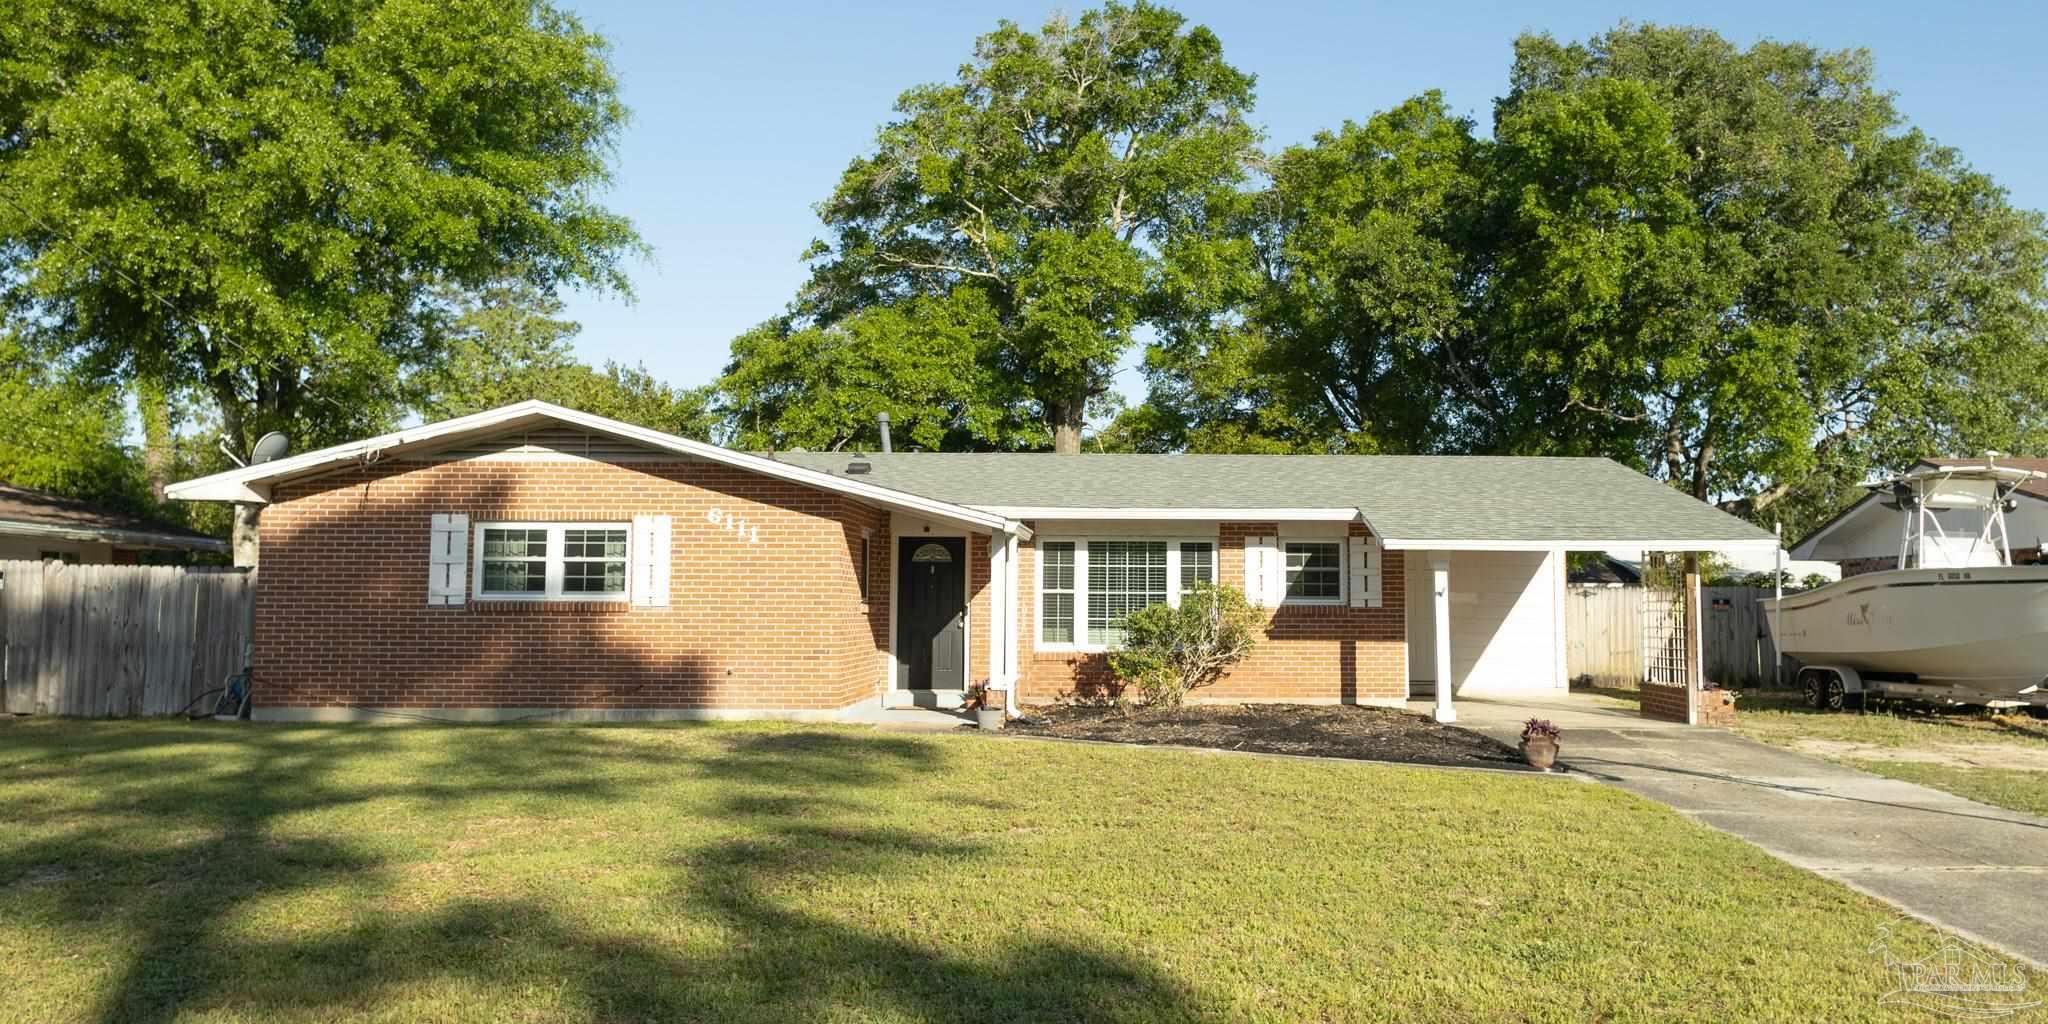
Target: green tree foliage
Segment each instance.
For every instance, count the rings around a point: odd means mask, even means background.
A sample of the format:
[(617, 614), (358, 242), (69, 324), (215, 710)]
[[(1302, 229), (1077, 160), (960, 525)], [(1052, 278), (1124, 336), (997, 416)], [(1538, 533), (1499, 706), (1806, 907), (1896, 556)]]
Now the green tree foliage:
[[(1249, 273), (1210, 275), (1242, 288), (1208, 305), (1240, 308), (1242, 319), (1182, 325), (1146, 358), (1154, 411), (1134, 412), (1127, 421), (1162, 418), (1145, 447), (1224, 451), (1370, 452), (1422, 450), (1444, 444), (1463, 418), (1444, 400), (1453, 380), (1443, 370), (1460, 364), (1446, 356), (1472, 344), (1463, 302), (1476, 269), (1466, 212), (1476, 198), (1479, 149), (1470, 122), (1452, 115), (1440, 95), (1432, 93), (1279, 154), (1270, 167), (1270, 190), (1248, 205), (1252, 248), (1237, 251)], [(1474, 389), (1467, 400), (1489, 401), (1484, 389)]]
[(0, 333), (0, 408), (7, 411), (0, 429), (0, 482), (86, 500), (133, 513), (147, 514), (155, 511), (139, 461), (125, 448), (126, 415), (120, 390), (55, 368), (48, 354), (34, 350), (12, 335)]
[(1869, 55), (1767, 41), (1743, 50), (1704, 30), (1626, 26), (1579, 45), (1531, 35), (1518, 40), (1509, 93), (1496, 106), (1491, 139), (1480, 139), (1432, 93), (1274, 157), (1268, 186), (1215, 225), (1255, 242), (1241, 268), (1212, 271), (1230, 315), (1167, 332), (1146, 357), (1151, 396), (1109, 429), (1115, 444), (1140, 450), (1455, 451), (1608, 455), (1647, 469), (1702, 498), (1723, 498), (1762, 521), (1782, 517), (1794, 537), (1855, 494), (1858, 480), (1926, 454), (2048, 447), (2048, 339), (2042, 315), (2048, 240), (2040, 214), (2013, 209), (1997, 185), (1904, 123), (1888, 96), (1873, 87)]
[(1491, 448), (1619, 455), (1650, 466), (1698, 497), (1753, 493), (1756, 514), (1803, 483), (1946, 451), (2040, 445), (2048, 381), (2042, 318), (2044, 239), (2040, 215), (2012, 210), (1995, 184), (1905, 124), (1888, 97), (1873, 86), (1869, 55), (1766, 41), (1743, 51), (1706, 30), (1628, 26), (1578, 46), (1530, 36), (1519, 41), (1510, 94), (1498, 105), (1488, 187), (1497, 283), (1484, 299), (1485, 368), (1513, 382), (1516, 414), (1495, 420)]
[(427, 421), (453, 418), (533, 398), (683, 436), (710, 440), (718, 424), (709, 388), (677, 389), (654, 378), (641, 367), (626, 367), (612, 361), (597, 369), (576, 360), (571, 344), (580, 326), (560, 318), (563, 304), (550, 293), (517, 281), (499, 283), (466, 300), (456, 300), (437, 362), (413, 378), (415, 410)]
[(0, 230), (15, 321), (45, 342), (79, 353), (92, 371), (203, 389), (238, 449), (267, 429), (288, 430), (303, 448), (386, 427), (400, 411), (405, 373), (432, 356), (435, 289), (479, 286), (514, 272), (541, 288), (576, 282), (625, 287), (616, 261), (638, 243), (629, 225), (591, 199), (624, 114), (600, 39), (544, 0), (341, 0), (312, 4), (227, 0), (166, 4), (130, 0), (20, 0), (0, 22)]
[[(1234, 202), (1258, 139), (1243, 117), (1252, 102), (1252, 78), (1225, 63), (1217, 37), (1167, 9), (1140, 2), (1130, 6), (1113, 3), (1031, 33), (1008, 21), (981, 38), (956, 81), (906, 91), (871, 154), (855, 159), (820, 212), (832, 236), (812, 249), (813, 276), (787, 319), (751, 333), (737, 346), (727, 385), (742, 428), (823, 445), (847, 443), (873, 410), (937, 403), (934, 414), (916, 417), (912, 435), (939, 443), (1018, 444), (1020, 421), (1042, 423), (1059, 451), (1076, 451), (1089, 408), (1099, 404), (1139, 325), (1159, 321), (1176, 298), (1198, 293), (1207, 253), (1206, 214)], [(976, 371), (962, 375), (943, 339), (969, 326), (982, 333), (973, 346)], [(804, 352), (822, 355), (822, 388), (814, 384)]]
[(1044, 429), (1006, 398), (993, 347), (1000, 329), (994, 314), (973, 291), (864, 310), (828, 326), (793, 326), (784, 322), (767, 323), (734, 340), (732, 364), (721, 383), (739, 442), (748, 448), (835, 450), (878, 445), (877, 413), (890, 414), (898, 444), (934, 450), (1026, 448), (1042, 444)]

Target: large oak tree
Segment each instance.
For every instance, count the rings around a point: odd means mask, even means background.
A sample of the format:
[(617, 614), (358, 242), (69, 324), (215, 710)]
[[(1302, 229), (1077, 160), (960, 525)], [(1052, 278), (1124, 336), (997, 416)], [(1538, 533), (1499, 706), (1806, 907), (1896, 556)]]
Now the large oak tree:
[[(37, 344), (69, 350), (85, 371), (133, 381), (147, 404), (189, 388), (207, 395), (237, 448), (275, 428), (310, 446), (386, 427), (401, 410), (406, 373), (435, 352), (436, 296), (514, 276), (544, 290), (575, 283), (624, 288), (617, 260), (638, 243), (629, 225), (592, 199), (624, 115), (601, 39), (545, 0), (204, 0), (169, 5), (138, 0), (19, 0), (0, 21), (0, 250), (10, 315)], [(252, 521), (237, 517), (238, 556), (249, 556)]]
[[(744, 438), (757, 422), (782, 431), (756, 440), (821, 445), (845, 442), (850, 408), (881, 408), (931, 394), (892, 393), (897, 380), (938, 376), (953, 356), (940, 343), (959, 325), (976, 325), (975, 373), (961, 375), (938, 402), (951, 422), (934, 422), (919, 436), (985, 445), (1018, 444), (1016, 423), (1038, 421), (1059, 451), (1076, 451), (1089, 409), (1108, 392), (1110, 378), (1141, 325), (1158, 320), (1175, 276), (1200, 270), (1179, 240), (1244, 183), (1257, 139), (1244, 117), (1252, 102), (1252, 78), (1225, 63), (1218, 38), (1166, 8), (1143, 3), (1106, 5), (1071, 20), (1058, 16), (1034, 33), (1007, 21), (980, 39), (954, 82), (910, 89), (870, 153), (853, 161), (820, 211), (831, 235), (812, 250), (813, 275), (789, 315), (741, 340), (727, 385)], [(835, 387), (817, 389), (793, 351), (829, 353)], [(848, 394), (853, 381), (882, 394)]]

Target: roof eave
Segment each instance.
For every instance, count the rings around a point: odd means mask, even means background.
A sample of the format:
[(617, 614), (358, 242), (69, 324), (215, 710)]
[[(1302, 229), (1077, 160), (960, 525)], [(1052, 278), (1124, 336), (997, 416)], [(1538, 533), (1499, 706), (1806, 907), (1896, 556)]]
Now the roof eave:
[(1220, 520), (1253, 522), (1266, 521), (1336, 521), (1345, 522), (1362, 519), (1357, 508), (1304, 508), (1282, 507), (1256, 508), (1190, 507), (1074, 507), (1052, 506), (977, 505), (979, 509), (1017, 519), (1050, 520), (1155, 520), (1159, 521)]
[(96, 527), (39, 523), (14, 520), (0, 520), (0, 534), (82, 542), (107, 543), (118, 547), (189, 550), (227, 553), (228, 542), (215, 538), (166, 532), (109, 527)]
[(1752, 539), (1689, 539), (1614, 537), (1610, 538), (1546, 540), (1469, 538), (1384, 538), (1384, 545), (1388, 550), (1443, 551), (1602, 551), (1621, 549), (1639, 549), (1652, 551), (1729, 553), (1774, 550), (1776, 539), (1766, 536)]

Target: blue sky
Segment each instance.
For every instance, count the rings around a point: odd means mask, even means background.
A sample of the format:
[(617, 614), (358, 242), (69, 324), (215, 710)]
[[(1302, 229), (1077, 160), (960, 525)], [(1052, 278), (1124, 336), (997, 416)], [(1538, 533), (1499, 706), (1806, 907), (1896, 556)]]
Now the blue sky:
[[(584, 359), (644, 363), (654, 374), (680, 386), (708, 382), (722, 369), (732, 337), (781, 310), (805, 275), (797, 256), (822, 230), (813, 213), (851, 157), (864, 152), (900, 92), (916, 83), (949, 79), (971, 52), (971, 41), (1004, 17), (1035, 27), (1053, 10), (1079, 11), (1086, 4), (897, 2), (865, 10), (841, 3), (562, 1), (615, 44), (614, 61), (633, 119), (621, 140), (609, 205), (633, 219), (654, 254), (629, 268), (638, 301), (581, 294), (566, 295)], [(1876, 0), (1855, 3), (1733, 0), (1716, 4), (1563, 2), (1529, 5), (1442, 0), (1432, 3), (1178, 3), (1178, 10), (1218, 32), (1230, 61), (1259, 78), (1255, 118), (1276, 148), (1438, 87), (1456, 108), (1487, 124), (1492, 100), (1504, 90), (1513, 36), (1527, 29), (1580, 40), (1622, 21), (1707, 25), (1743, 45), (1764, 38), (1799, 40), (1830, 48), (1866, 47), (1874, 53), (1881, 86), (1895, 93), (1906, 118), (2006, 185), (2018, 205), (2048, 209), (2048, 66), (2040, 47), (2048, 35), (2048, 5), (2011, 2), (1947, 5)]]

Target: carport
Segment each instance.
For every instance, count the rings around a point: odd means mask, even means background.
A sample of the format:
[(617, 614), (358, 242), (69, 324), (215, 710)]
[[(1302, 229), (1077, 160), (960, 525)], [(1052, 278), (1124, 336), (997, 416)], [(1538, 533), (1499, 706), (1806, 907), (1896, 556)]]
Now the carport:
[[(1402, 552), (1409, 568), (1405, 579), (1409, 701), (1429, 701), (1438, 721), (1457, 721), (1457, 699), (1558, 700), (1569, 695), (1564, 626), (1568, 558), (1574, 553), (1636, 548), (1662, 555), (1667, 567), (1644, 626), (1648, 674), (1644, 714), (1692, 721), (1700, 688), (1698, 555), (1707, 551), (1729, 555), (1774, 550), (1776, 537), (1667, 487), (1647, 488), (1634, 473), (1607, 481), (1606, 460), (1475, 459), (1460, 460), (1437, 486), (1486, 491), (1487, 501), (1417, 502), (1412, 485), (1383, 476), (1368, 479), (1359, 511), (1390, 552)], [(1559, 487), (1561, 475), (1574, 486)]]

